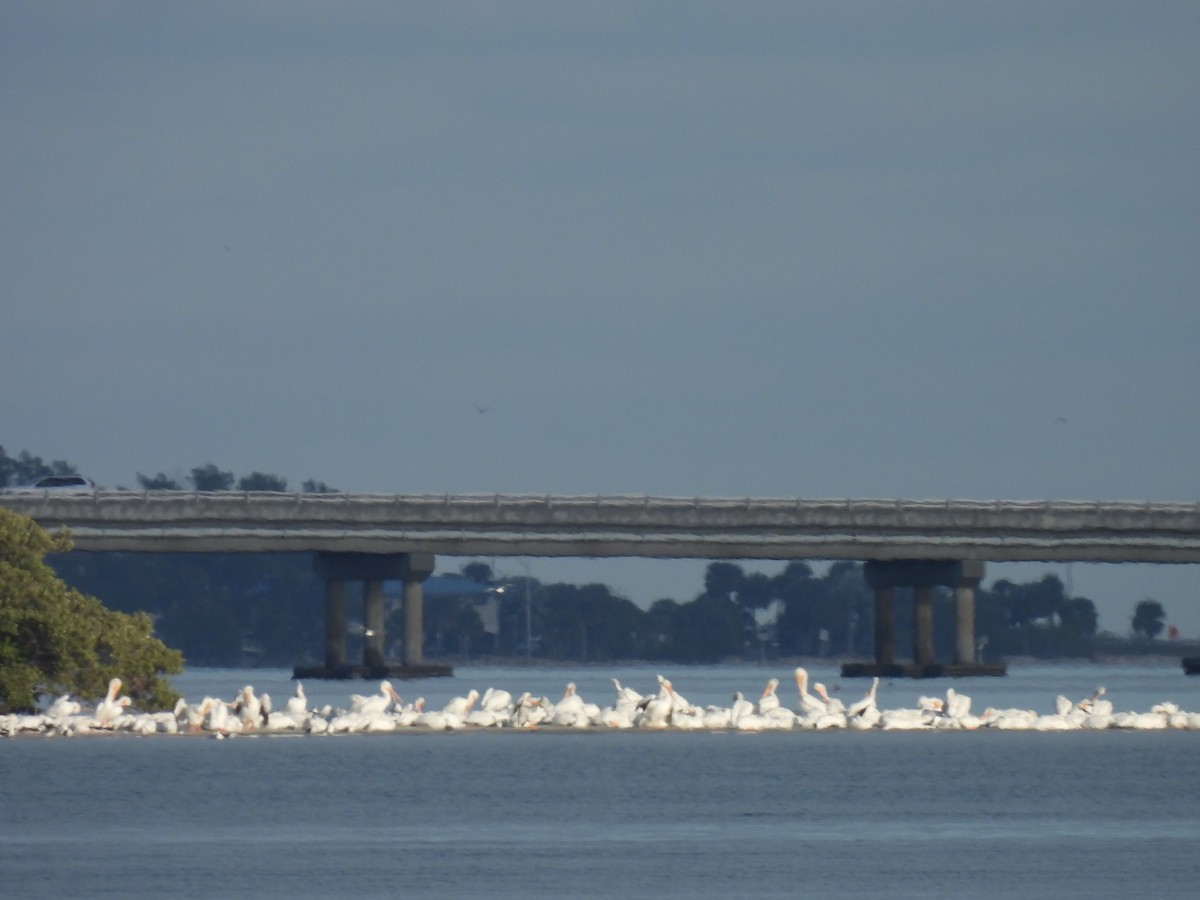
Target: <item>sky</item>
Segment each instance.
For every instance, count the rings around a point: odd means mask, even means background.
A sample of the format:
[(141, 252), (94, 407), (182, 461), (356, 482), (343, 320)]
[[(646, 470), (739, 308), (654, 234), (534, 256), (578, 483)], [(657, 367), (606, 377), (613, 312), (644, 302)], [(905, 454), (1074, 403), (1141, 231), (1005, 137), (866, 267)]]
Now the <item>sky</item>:
[[(0, 4), (1, 216), (0, 445), (70, 462), (102, 485), (136, 487), (138, 473), (184, 479), (195, 465), (319, 480), (344, 491), (802, 497), (1142, 500), (1197, 502), (1200, 359), (1200, 5), (1177, 3), (640, 3), (132, 2)], [(1136, 601), (1154, 596), (1187, 636), (1200, 636), (1200, 566), (989, 566), (988, 576), (1027, 580), (1052, 570), (1099, 606), (1102, 628), (1125, 634)], [(688, 600), (701, 590), (704, 562), (497, 560), (497, 569), (551, 580), (604, 581), (643, 605), (663, 595)]]

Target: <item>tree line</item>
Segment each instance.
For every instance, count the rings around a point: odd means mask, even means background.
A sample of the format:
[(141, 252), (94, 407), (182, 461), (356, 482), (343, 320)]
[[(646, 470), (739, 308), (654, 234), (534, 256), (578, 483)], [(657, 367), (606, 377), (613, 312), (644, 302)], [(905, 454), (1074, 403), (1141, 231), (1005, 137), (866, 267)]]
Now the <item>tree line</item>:
[[(544, 584), (532, 577), (495, 579), (488, 565), (473, 561), (462, 568), (462, 574), (476, 581), (497, 610), (494, 632), (484, 629), (478, 592), (438, 600), (435, 610), (426, 602), (426, 626), (439, 636), (430, 650), (463, 657), (476, 653), (591, 662), (637, 659), (698, 663), (802, 657), (870, 658), (874, 652), (874, 597), (859, 562), (836, 561), (821, 575), (805, 562), (791, 561), (777, 574), (749, 571), (733, 561), (713, 561), (706, 567), (703, 589), (686, 603), (663, 597), (645, 610), (601, 584)], [(1094, 656), (1098, 622), (1095, 606), (1088, 598), (1069, 596), (1058, 576), (1050, 574), (1023, 585), (1003, 579), (976, 591), (976, 634), (980, 637), (979, 660), (994, 661), (1013, 656), (1045, 658)], [(955, 639), (954, 598), (950, 589), (934, 590), (934, 641), (937, 658), (952, 659)], [(913, 592), (897, 589), (894, 600), (895, 659), (911, 655)], [(1153, 600), (1140, 603), (1133, 622), (1143, 640), (1153, 638), (1162, 630), (1162, 606)], [(526, 631), (532, 636), (532, 649), (525, 645)]]
[[(748, 571), (735, 561), (710, 562), (702, 585), (689, 601), (661, 598), (645, 609), (601, 584), (543, 583), (534, 577), (500, 578), (483, 562), (473, 561), (460, 568), (478, 587), (460, 596), (425, 598), (423, 643), (426, 657), (507, 657), (590, 662), (638, 659), (700, 663), (792, 657), (870, 657), (873, 653), (874, 602), (860, 563), (840, 560), (820, 574), (803, 561), (790, 562), (777, 574)], [(111, 610), (149, 615), (157, 636), (194, 665), (227, 666), (251, 664), (286, 666), (317, 659), (323, 651), (324, 590), (306, 553), (72, 553), (51, 553), (46, 560), (69, 586), (100, 598)], [(1090, 657), (1095, 653), (1098, 620), (1092, 600), (1069, 595), (1059, 577), (1050, 574), (1024, 585), (1004, 580), (976, 590), (976, 631), (981, 662), (1013, 656)], [(287, 490), (287, 478), (258, 470), (241, 477), (207, 462), (190, 470), (186, 486), (162, 473), (136, 476), (143, 490)], [(46, 462), (25, 452), (12, 459), (0, 448), (0, 486), (28, 481), (45, 474), (71, 474), (76, 468), (64, 460)], [(952, 658), (954, 645), (953, 599), (948, 589), (935, 591), (934, 640), (938, 658)], [(897, 660), (911, 655), (912, 592), (898, 590), (894, 608)], [(1143, 600), (1130, 621), (1135, 634), (1148, 641), (1162, 632), (1165, 613), (1157, 601)], [(399, 644), (403, 620), (397, 599), (389, 615), (388, 636)], [(300, 489), (311, 492), (333, 492), (323, 481), (307, 480)]]

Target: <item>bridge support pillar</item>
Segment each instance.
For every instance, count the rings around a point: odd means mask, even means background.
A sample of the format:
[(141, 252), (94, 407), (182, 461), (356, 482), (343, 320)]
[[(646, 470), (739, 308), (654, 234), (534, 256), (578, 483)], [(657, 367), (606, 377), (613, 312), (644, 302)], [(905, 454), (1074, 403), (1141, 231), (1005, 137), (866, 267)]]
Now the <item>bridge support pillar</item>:
[[(336, 678), (425, 677), (454, 674), (449, 666), (424, 665), (422, 658), (423, 629), (422, 614), (422, 583), (433, 571), (435, 562), (433, 554), (416, 552), (397, 554), (342, 553), (323, 552), (316, 555), (314, 566), (317, 574), (325, 583), (326, 611), (325, 666), (316, 668), (295, 667), (294, 678)], [(386, 659), (385, 608), (384, 583), (388, 580), (401, 580), (404, 584), (404, 658), (401, 665), (390, 665)], [(349, 666), (346, 660), (346, 583), (350, 581), (361, 581), (363, 585), (363, 661), (361, 666)]]
[(893, 664), (894, 652), (894, 602), (895, 588), (891, 586), (880, 586), (875, 588), (875, 609), (874, 646), (876, 663), (882, 666)]
[[(875, 660), (873, 664), (847, 663), (842, 668), (843, 676), (878, 675), (889, 677), (930, 677), (942, 675), (1004, 675), (1006, 667), (979, 665), (974, 658), (974, 590), (983, 578), (984, 565), (981, 561), (933, 560), (867, 561), (864, 573), (868, 584), (875, 590)], [(934, 589), (939, 586), (949, 587), (954, 591), (955, 626), (954, 663), (940, 664), (935, 661), (934, 633)], [(913, 657), (911, 665), (898, 665), (893, 660), (894, 635), (893, 600), (896, 587), (914, 589), (912, 643)]]
[(345, 600), (345, 583), (340, 581), (327, 581), (325, 593), (325, 664), (328, 669), (335, 670), (344, 667), (346, 663), (346, 623)]
[(364, 607), (363, 624), (364, 628), (363, 651), (363, 665), (368, 668), (380, 668), (384, 666), (384, 633), (385, 629), (384, 584), (382, 580), (372, 579), (364, 582)]
[(976, 663), (975, 654), (975, 602), (973, 586), (959, 585), (954, 588), (955, 610), (955, 653), (954, 662), (958, 665), (971, 665)]
[(433, 571), (435, 562), (433, 554), (423, 553), (404, 554), (401, 568), (404, 587), (403, 593), (404, 637), (403, 641), (404, 655), (404, 664), (409, 667), (423, 665), (423, 583)]
[(923, 667), (931, 665), (934, 659), (933, 616), (933, 585), (924, 584), (914, 587), (913, 624), (913, 661), (916, 666)]

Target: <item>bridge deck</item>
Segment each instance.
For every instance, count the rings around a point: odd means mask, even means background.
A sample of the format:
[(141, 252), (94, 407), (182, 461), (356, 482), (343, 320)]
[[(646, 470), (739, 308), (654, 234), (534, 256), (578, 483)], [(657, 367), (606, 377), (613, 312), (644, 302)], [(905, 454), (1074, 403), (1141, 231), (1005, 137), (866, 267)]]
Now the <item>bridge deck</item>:
[(680, 498), (647, 496), (294, 494), (267, 492), (100, 491), (81, 495), (0, 493), (0, 505), (32, 517), (46, 528), (69, 527), (79, 550), (235, 552), (322, 551), (397, 553), (419, 551), (458, 556), (495, 555), (798, 559), (954, 559), (1200, 563), (1200, 503), (1123, 502), (736, 498)]

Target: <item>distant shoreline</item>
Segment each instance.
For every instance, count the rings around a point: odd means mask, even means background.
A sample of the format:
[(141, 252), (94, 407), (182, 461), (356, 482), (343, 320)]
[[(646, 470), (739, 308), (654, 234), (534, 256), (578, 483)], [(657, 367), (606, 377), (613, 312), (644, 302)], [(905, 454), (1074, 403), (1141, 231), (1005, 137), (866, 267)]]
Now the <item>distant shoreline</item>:
[[(862, 657), (783, 657), (767, 660), (743, 658), (727, 658), (714, 663), (640, 659), (588, 661), (517, 657), (489, 657), (438, 657), (435, 662), (453, 667), (488, 667), (522, 669), (558, 669), (569, 667), (589, 669), (675, 667), (747, 666), (765, 669), (803, 667), (809, 668), (839, 667), (846, 662), (870, 661)], [(1002, 660), (1007, 666), (1022, 668), (1056, 666), (1139, 666), (1147, 668), (1179, 667), (1183, 658), (1200, 656), (1200, 645), (1191, 642), (1180, 646), (1177, 652), (1147, 653), (1112, 653), (1098, 654), (1094, 657), (1069, 657), (1041, 658), (1029, 656), (1008, 657)], [(188, 668), (229, 668), (225, 666), (193, 665)], [(261, 666), (268, 669), (281, 666)]]

